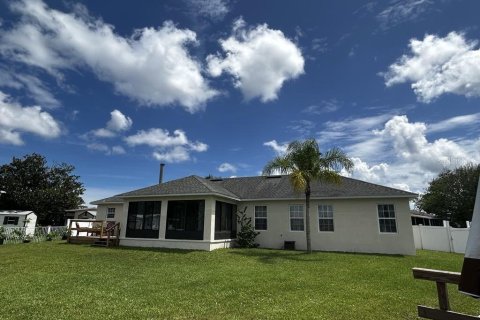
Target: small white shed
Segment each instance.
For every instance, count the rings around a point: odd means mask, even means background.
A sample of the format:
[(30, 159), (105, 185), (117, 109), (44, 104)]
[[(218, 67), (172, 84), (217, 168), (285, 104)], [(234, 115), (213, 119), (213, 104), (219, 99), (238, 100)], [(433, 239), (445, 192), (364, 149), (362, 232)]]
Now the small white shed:
[(6, 228), (13, 227), (26, 227), (25, 234), (33, 236), (37, 220), (37, 215), (32, 211), (7, 210), (5, 211), (0, 211), (0, 225)]

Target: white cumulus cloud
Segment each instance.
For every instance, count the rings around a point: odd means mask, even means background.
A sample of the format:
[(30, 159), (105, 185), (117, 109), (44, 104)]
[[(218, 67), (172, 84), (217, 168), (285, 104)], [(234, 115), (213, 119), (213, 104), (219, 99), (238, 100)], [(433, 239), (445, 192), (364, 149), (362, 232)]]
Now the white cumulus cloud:
[(230, 171), (230, 172), (235, 173), (236, 173), (237, 170), (236, 166), (233, 165), (229, 163), (224, 162), (226, 163), (223, 163), (217, 168), (219, 172), (223, 172), (222, 173)]
[[(375, 116), (348, 119), (343, 121), (326, 123), (325, 129), (320, 132), (325, 143), (330, 140), (337, 146), (341, 146), (351, 158), (355, 165), (352, 173), (342, 172), (343, 175), (367, 181), (414, 192), (423, 192), (428, 184), (442, 169), (447, 168), (451, 169), (469, 162), (480, 163), (480, 138), (474, 133), (471, 138), (467, 137), (449, 138), (445, 137), (434, 139), (429, 138), (430, 133), (437, 135), (443, 132), (468, 125), (473, 127), (477, 118), (476, 114), (470, 115), (458, 116), (431, 123), (419, 122), (410, 122), (407, 116), (403, 115), (399, 116), (395, 115)], [(359, 131), (353, 128), (361, 128)]]
[(279, 144), (276, 140), (272, 140), (270, 141), (266, 142), (262, 145), (272, 148), (278, 155), (282, 155), (285, 154), (288, 148), (288, 143)]
[(171, 149), (166, 150), (162, 151), (155, 151), (153, 152), (153, 156), (156, 160), (163, 161), (171, 163), (183, 162), (189, 160), (190, 160), (190, 154), (188, 149), (183, 146), (176, 146)]
[(241, 18), (235, 21), (232, 35), (226, 39), (220, 40), (220, 44), (225, 54), (208, 55), (207, 59), (209, 74), (217, 78), (224, 72), (233, 76), (234, 86), (240, 89), (247, 100), (258, 97), (263, 102), (275, 100), (285, 81), (296, 78), (304, 73), (304, 59), (299, 48), (279, 30), (271, 29), (265, 24), (251, 28), (247, 27)]
[(130, 136), (126, 137), (125, 140), (128, 144), (132, 146), (139, 145), (143, 144), (152, 147), (170, 147), (178, 145), (185, 145), (189, 143), (186, 134), (183, 130), (176, 129), (171, 136), (170, 131), (158, 128), (153, 128), (146, 131), (141, 129), (137, 134)]
[(410, 123), (407, 116), (395, 116), (386, 123), (384, 129), (375, 133), (391, 141), (396, 155), (409, 162), (415, 162), (424, 170), (432, 172), (438, 172), (445, 168), (449, 168), (465, 164), (473, 160), (462, 147), (453, 141), (443, 138), (430, 142), (426, 138), (427, 125), (421, 122)]
[(92, 131), (93, 135), (97, 137), (104, 138), (108, 138), (115, 137), (119, 132), (126, 131), (131, 127), (133, 122), (130, 117), (125, 116), (123, 113), (116, 109), (111, 112), (111, 119), (106, 123), (106, 128), (102, 128)]
[(385, 83), (388, 87), (401, 83), (409, 83), (420, 101), (428, 103), (443, 94), (450, 93), (467, 96), (467, 97), (480, 96), (480, 50), (476, 49), (478, 41), (468, 41), (462, 33), (452, 32), (443, 38), (436, 35), (426, 35), (423, 40), (411, 39), (409, 46), (412, 53), (404, 55), (395, 62), (384, 75)]
[(19, 145), (25, 144), (21, 137), (21, 133), (31, 133), (46, 138), (54, 138), (60, 136), (61, 132), (61, 125), (48, 112), (42, 111), (41, 106), (35, 106), (25, 107), (11, 100), (11, 98), (6, 94), (0, 91), (0, 143)]
[(168, 162), (183, 162), (191, 159), (191, 152), (204, 152), (208, 150), (208, 145), (199, 141), (190, 141), (184, 131), (179, 129), (175, 130), (172, 135), (168, 130), (157, 128), (152, 128), (148, 130), (139, 130), (136, 134), (126, 137), (125, 140), (129, 146), (147, 145), (154, 148), (153, 157), (158, 160)]
[(354, 164), (354, 169), (353, 167), (352, 173), (342, 168), (341, 174), (345, 176), (354, 177), (361, 180), (368, 181), (374, 183), (381, 183), (384, 181), (389, 168), (389, 165), (386, 163), (381, 163), (373, 165), (370, 165), (360, 159), (361, 158), (353, 157), (351, 159)]
[(10, 5), (12, 10), (21, 15), (20, 22), (9, 29), (0, 31), (0, 54), (9, 59), (43, 69), (62, 81), (64, 70), (89, 68), (99, 79), (112, 83), (116, 91), (144, 105), (168, 105), (179, 104), (192, 113), (201, 109), (206, 102), (218, 93), (208, 85), (202, 74), (202, 65), (188, 53), (188, 46), (197, 44), (196, 35), (192, 30), (178, 28), (169, 20), (160, 27), (154, 28), (150, 27), (135, 30), (130, 37), (124, 37), (116, 33), (113, 26), (89, 15), (85, 7), (76, 5), (73, 13), (66, 13), (50, 8), (40, 0), (18, 1)]

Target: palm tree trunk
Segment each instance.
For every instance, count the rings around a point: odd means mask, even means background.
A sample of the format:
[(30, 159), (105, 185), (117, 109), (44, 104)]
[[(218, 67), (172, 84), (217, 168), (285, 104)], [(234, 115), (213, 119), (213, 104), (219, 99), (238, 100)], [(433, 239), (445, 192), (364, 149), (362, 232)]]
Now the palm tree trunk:
[(306, 201), (306, 235), (307, 249), (307, 253), (312, 253), (311, 242), (310, 223), (310, 197), (311, 193), (310, 184), (311, 183), (307, 182), (307, 186), (305, 191)]

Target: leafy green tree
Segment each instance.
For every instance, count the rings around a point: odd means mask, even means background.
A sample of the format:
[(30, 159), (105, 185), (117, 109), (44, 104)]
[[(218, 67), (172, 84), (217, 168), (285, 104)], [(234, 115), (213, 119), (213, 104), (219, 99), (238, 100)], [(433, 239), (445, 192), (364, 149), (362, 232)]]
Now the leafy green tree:
[(344, 152), (337, 148), (333, 148), (325, 153), (321, 153), (318, 144), (315, 139), (308, 139), (304, 141), (294, 141), (289, 144), (285, 155), (279, 156), (270, 161), (264, 168), (263, 174), (269, 175), (275, 172), (279, 172), (290, 176), (291, 182), (295, 190), (304, 192), (305, 196), (306, 218), (306, 232), (307, 252), (311, 254), (310, 215), (310, 207), (311, 185), (312, 181), (320, 181), (330, 183), (341, 183), (341, 177), (338, 172), (342, 168), (349, 170), (353, 169), (354, 164), (347, 156)]
[(81, 196), (85, 190), (82, 183), (79, 180), (79, 176), (72, 174), (75, 168), (71, 165), (63, 163), (49, 167), (45, 158), (41, 155), (33, 153), (22, 158), (13, 158), (11, 163), (0, 166), (0, 190), (4, 191), (0, 197), (0, 210), (33, 210), (37, 215), (39, 224), (44, 225), (61, 225), (64, 221), (64, 211), (67, 209), (76, 208), (84, 202)]
[(449, 220), (453, 226), (465, 226), (465, 221), (471, 221), (480, 171), (480, 164), (474, 165), (468, 164), (453, 170), (444, 170), (434, 179), (430, 183), (425, 193), (417, 201), (416, 206), (421, 210), (438, 215), (441, 219)]

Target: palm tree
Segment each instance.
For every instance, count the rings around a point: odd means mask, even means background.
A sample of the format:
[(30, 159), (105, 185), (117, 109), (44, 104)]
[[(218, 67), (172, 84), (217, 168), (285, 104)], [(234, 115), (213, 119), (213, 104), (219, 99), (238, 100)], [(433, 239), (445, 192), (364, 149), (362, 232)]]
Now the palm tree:
[(289, 144), (285, 155), (278, 156), (272, 160), (264, 167), (263, 174), (270, 175), (276, 172), (289, 175), (292, 184), (295, 190), (305, 193), (306, 217), (306, 230), (307, 252), (311, 254), (310, 217), (310, 211), (309, 213), (311, 190), (311, 183), (314, 181), (320, 181), (330, 183), (341, 183), (341, 177), (338, 172), (342, 167), (349, 171), (355, 166), (352, 161), (344, 152), (337, 148), (333, 148), (325, 153), (321, 154), (318, 144), (315, 139), (308, 139), (304, 141), (294, 141)]

